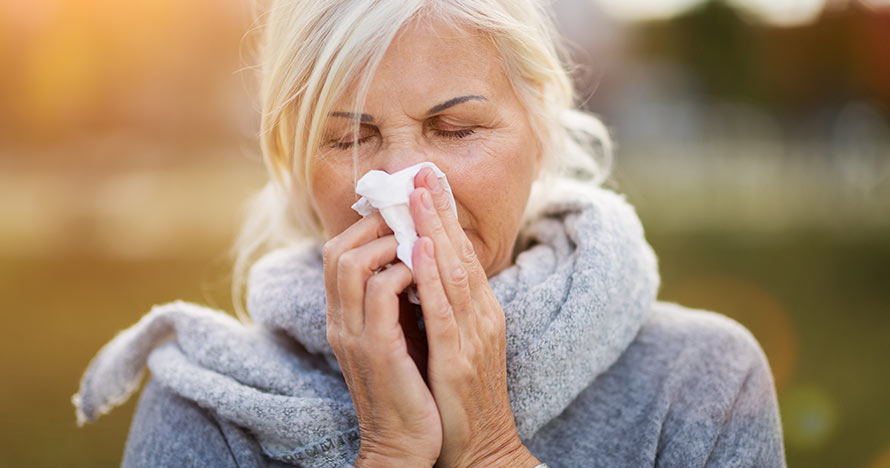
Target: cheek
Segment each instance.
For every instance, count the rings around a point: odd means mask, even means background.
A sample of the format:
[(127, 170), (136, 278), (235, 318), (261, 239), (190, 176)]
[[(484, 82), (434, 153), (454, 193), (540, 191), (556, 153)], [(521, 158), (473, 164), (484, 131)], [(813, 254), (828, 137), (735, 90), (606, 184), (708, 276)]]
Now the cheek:
[(516, 218), (516, 223), (524, 210), (526, 201), (535, 171), (535, 160), (532, 142), (528, 141), (516, 132), (504, 132), (482, 142), (476, 150), (473, 177), (477, 186), (479, 203), (491, 210), (504, 214), (498, 218)]
[(351, 207), (355, 200), (351, 169), (346, 171), (337, 168), (330, 164), (320, 162), (313, 167), (311, 176), (313, 185), (312, 196), (314, 206), (326, 232), (329, 237), (335, 236), (357, 221), (360, 217)]
[(535, 169), (534, 146), (514, 132), (504, 132), (499, 135), (480, 141), (462, 158), (458, 158), (459, 163), (450, 165), (452, 169), (449, 179), (458, 202), (468, 214), (470, 228), (475, 230), (483, 245), (476, 246), (485, 270), (504, 260), (503, 256), (511, 253), (521, 217), (526, 205)]

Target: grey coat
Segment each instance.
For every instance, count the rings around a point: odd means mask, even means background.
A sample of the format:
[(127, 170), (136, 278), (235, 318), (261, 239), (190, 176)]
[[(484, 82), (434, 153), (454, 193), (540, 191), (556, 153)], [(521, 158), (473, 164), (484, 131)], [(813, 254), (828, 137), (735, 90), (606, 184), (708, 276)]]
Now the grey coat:
[[(711, 312), (688, 309), (672, 303), (655, 302), (652, 313), (626, 351), (558, 416), (525, 442), (535, 457), (553, 467), (783, 467), (785, 459), (776, 395), (767, 359), (751, 334), (735, 321)], [(290, 466), (268, 459), (248, 433), (170, 391), (152, 379), (142, 392), (132, 423), (123, 460), (124, 467), (237, 467)]]
[[(515, 263), (488, 280), (505, 314), (507, 386), (518, 434), (534, 455), (551, 466), (785, 466), (775, 390), (768, 364), (757, 342), (744, 327), (720, 315), (656, 301), (660, 281), (656, 259), (633, 207), (613, 191), (566, 182), (533, 199), (544, 201), (522, 233)], [(318, 247), (295, 246), (268, 253), (252, 267), (248, 288), (248, 312), (255, 323), (248, 327), (220, 311), (180, 301), (157, 306), (136, 324), (123, 331), (102, 348), (84, 373), (79, 392), (72, 398), (80, 424), (92, 421), (133, 395), (146, 368), (153, 374), (141, 397), (125, 451), (124, 466), (274, 466), (283, 464), (339, 468), (355, 459), (361, 438), (350, 395), (326, 338), (325, 284)]]

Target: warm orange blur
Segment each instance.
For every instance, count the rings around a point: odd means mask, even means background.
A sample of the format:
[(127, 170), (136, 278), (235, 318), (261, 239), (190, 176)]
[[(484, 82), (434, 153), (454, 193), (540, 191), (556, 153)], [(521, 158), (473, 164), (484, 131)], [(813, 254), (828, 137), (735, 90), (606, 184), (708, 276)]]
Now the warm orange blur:
[[(680, 0), (643, 2), (555, 0), (556, 18), (582, 68), (576, 75), (585, 107), (601, 115), (619, 143), (612, 185), (636, 206), (659, 259), (663, 282), (660, 298), (724, 313), (747, 325), (767, 353), (777, 382), (790, 466), (888, 466), (890, 381), (885, 362), (890, 350), (890, 288), (890, 4), (884, 0), (817, 0), (796, 19), (782, 9), (796, 2)], [(226, 255), (241, 218), (244, 199), (265, 182), (258, 147), (252, 0), (132, 0), (121, 4), (96, 0), (0, 0), (0, 309), (5, 315), (0, 351), (0, 422), (0, 466), (100, 466), (119, 465), (134, 400), (85, 429), (77, 429), (70, 398), (88, 361), (103, 344), (158, 303), (183, 298), (231, 311), (228, 295), (231, 261)]]

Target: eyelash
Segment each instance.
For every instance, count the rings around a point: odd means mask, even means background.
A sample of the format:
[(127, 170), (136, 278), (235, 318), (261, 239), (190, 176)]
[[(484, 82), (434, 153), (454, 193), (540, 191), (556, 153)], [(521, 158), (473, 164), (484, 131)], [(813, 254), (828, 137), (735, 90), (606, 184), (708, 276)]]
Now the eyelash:
[[(471, 128), (454, 131), (448, 131), (434, 130), (434, 133), (438, 136), (453, 140), (464, 138), (475, 133), (475, 130)], [(330, 144), (330, 148), (335, 148), (341, 150), (346, 150), (351, 148), (355, 144), (362, 145), (375, 135), (372, 134), (360, 139), (356, 142), (335, 142)]]
[[(338, 142), (331, 143), (329, 147), (334, 148), (341, 150), (346, 150), (352, 147), (356, 142), (342, 142), (336, 141)], [(365, 137), (358, 140), (357, 143), (359, 146), (366, 142), (366, 141), (375, 135), (369, 135)]]
[(464, 138), (475, 133), (475, 129), (470, 128), (454, 131), (446, 131), (434, 130), (434, 133), (438, 136), (450, 139), (459, 139)]

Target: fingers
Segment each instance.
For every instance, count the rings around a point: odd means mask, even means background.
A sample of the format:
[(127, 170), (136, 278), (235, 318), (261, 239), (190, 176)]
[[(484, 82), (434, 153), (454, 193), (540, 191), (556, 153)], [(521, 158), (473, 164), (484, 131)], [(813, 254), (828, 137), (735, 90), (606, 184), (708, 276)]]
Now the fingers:
[(452, 307), (443, 288), (435, 258), (435, 248), (431, 239), (427, 237), (421, 237), (416, 243), (412, 258), (415, 271), (415, 280), (422, 307), (431, 356), (440, 355), (445, 356), (454, 355), (461, 347), (460, 335)]
[[(395, 260), (398, 243), (393, 235), (389, 235), (372, 240), (368, 243), (347, 251), (340, 255), (337, 264), (337, 288), (339, 294), (341, 317), (345, 330), (350, 334), (357, 335), (361, 333), (364, 327), (365, 317), (364, 308), (366, 292), (366, 283), (370, 283), (370, 278), (376, 277), (375, 272), (382, 267)], [(410, 285), (410, 270), (408, 282)]]
[(440, 219), (447, 236), (450, 240), (458, 257), (471, 275), (479, 273), (480, 267), (474, 251), (472, 243), (467, 237), (456, 215), (456, 207), (452, 206), (452, 201), (433, 170), (424, 167), (415, 177), (415, 188), (427, 188), (432, 198), (434, 208)]
[(341, 323), (340, 310), (340, 300), (337, 285), (339, 258), (343, 253), (356, 247), (367, 243), (375, 239), (391, 233), (391, 231), (382, 218), (378, 211), (374, 214), (364, 217), (338, 235), (326, 242), (323, 248), (324, 272), (328, 317), (328, 323)]
[(384, 270), (372, 276), (367, 280), (364, 295), (365, 324), (364, 331), (379, 336), (390, 339), (398, 338), (394, 332), (400, 331), (399, 320), (399, 296), (412, 282), (413, 276), (409, 268), (402, 261), (388, 267)]
[(418, 234), (430, 238), (434, 245), (434, 254), (438, 270), (438, 278), (456, 315), (458, 322), (462, 321), (472, 308), (472, 297), (470, 289), (468, 269), (457, 253), (434, 206), (430, 192), (424, 188), (418, 188), (412, 193), (411, 198), (412, 211)]

